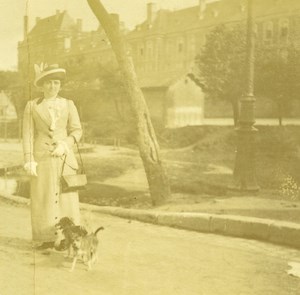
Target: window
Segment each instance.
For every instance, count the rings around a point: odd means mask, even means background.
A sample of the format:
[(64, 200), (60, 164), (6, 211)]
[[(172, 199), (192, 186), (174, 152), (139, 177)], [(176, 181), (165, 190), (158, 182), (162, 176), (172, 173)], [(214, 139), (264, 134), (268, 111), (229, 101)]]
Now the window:
[(195, 54), (196, 50), (196, 42), (195, 35), (191, 35), (188, 40), (188, 47), (189, 55), (193, 55), (192, 56)]
[(272, 43), (273, 37), (273, 30), (274, 28), (273, 23), (274, 22), (270, 21), (266, 23), (265, 22), (264, 29), (264, 39), (265, 43), (269, 44)]
[(179, 53), (183, 52), (183, 43), (178, 43), (178, 51)]
[(152, 58), (153, 56), (153, 45), (152, 41), (147, 41), (146, 48), (146, 53), (148, 58)]
[(178, 52), (181, 53), (183, 52), (183, 44), (184, 43), (180, 42), (178, 44)]
[(255, 36), (257, 36), (258, 32), (258, 24), (256, 21), (254, 24), (254, 30), (253, 28)]
[(137, 53), (138, 57), (142, 57), (140, 58), (144, 57), (144, 45), (145, 44), (141, 43), (137, 45)]
[(71, 47), (71, 39), (72, 38), (68, 37), (64, 39), (64, 48), (65, 50), (69, 50)]
[(184, 47), (184, 42), (183, 38), (179, 38), (177, 41), (177, 52), (179, 53), (183, 53)]
[(289, 20), (287, 19), (282, 19), (281, 21), (280, 19), (279, 26), (279, 36), (281, 40), (279, 41), (286, 40), (287, 40), (289, 33)]

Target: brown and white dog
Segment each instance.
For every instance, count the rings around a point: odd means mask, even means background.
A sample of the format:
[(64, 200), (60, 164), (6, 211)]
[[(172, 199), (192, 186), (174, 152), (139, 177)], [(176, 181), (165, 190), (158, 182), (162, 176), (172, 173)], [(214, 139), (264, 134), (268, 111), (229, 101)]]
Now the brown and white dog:
[(92, 265), (98, 260), (98, 247), (99, 241), (97, 237), (97, 233), (101, 230), (105, 230), (104, 229), (103, 227), (99, 227), (95, 232), (84, 236), (74, 233), (73, 236), (73, 243), (72, 245), (74, 253), (74, 257), (72, 265), (70, 271), (72, 272), (74, 269), (78, 258), (82, 258), (85, 263), (87, 263), (88, 269), (86, 270), (90, 270), (92, 269)]
[(57, 237), (54, 246), (56, 250), (61, 251), (68, 250), (67, 255), (67, 256), (71, 257), (73, 248), (72, 247), (73, 241), (73, 237), (74, 235), (79, 236), (84, 236), (88, 233), (85, 228), (81, 226), (75, 225), (72, 219), (68, 217), (64, 217), (60, 219), (60, 221), (55, 225), (56, 229), (56, 233)]

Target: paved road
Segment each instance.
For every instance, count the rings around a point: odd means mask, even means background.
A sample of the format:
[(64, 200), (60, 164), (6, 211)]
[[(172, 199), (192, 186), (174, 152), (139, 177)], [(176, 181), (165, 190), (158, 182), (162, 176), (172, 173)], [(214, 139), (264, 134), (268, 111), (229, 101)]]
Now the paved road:
[(34, 253), (31, 249), (29, 212), (27, 208), (17, 207), (0, 202), (1, 221), (0, 226), (0, 295), (83, 295), (101, 294), (106, 295), (157, 295), (177, 295), (220, 295), (256, 295), (284, 295), (299, 294), (300, 286), (300, 279), (287, 275), (288, 262), (300, 260), (300, 251), (285, 248), (253, 241), (232, 238), (155, 226), (87, 212), (83, 212), (85, 220), (93, 227), (103, 224), (105, 231), (101, 233), (100, 262), (93, 271), (87, 272), (84, 265), (80, 263), (72, 274), (68, 272), (71, 262), (63, 257), (62, 253), (51, 251), (40, 253)]

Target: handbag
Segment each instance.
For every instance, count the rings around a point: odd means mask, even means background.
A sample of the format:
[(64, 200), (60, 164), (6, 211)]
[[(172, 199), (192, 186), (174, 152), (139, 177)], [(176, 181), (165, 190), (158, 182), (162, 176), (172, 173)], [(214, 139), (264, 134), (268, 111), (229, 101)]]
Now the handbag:
[(78, 153), (80, 157), (80, 160), (81, 166), (77, 174), (69, 175), (63, 175), (64, 167), (66, 163), (66, 155), (64, 158), (61, 175), (61, 190), (63, 193), (68, 192), (72, 192), (86, 189), (87, 179), (85, 172), (81, 155), (78, 145), (77, 141), (75, 141), (76, 145), (77, 145)]

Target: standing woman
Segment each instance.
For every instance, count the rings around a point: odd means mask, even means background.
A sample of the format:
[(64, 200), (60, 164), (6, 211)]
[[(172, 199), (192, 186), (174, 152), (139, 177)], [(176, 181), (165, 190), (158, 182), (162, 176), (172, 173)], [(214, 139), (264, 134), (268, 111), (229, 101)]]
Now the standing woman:
[(63, 98), (58, 95), (61, 85), (65, 78), (66, 73), (65, 69), (57, 67), (59, 65), (52, 65), (43, 69), (35, 65), (36, 76), (34, 84), (41, 89), (43, 93), (42, 97), (29, 101), (26, 106), (23, 119), (23, 147), (25, 162), (24, 168), (30, 176), (31, 218), (33, 240), (37, 245), (36, 249), (45, 249), (53, 247), (55, 239), (55, 225), (61, 217), (67, 216), (73, 219), (76, 225), (80, 223), (79, 201), (78, 192), (74, 192), (62, 193), (60, 183), (63, 162), (66, 157), (66, 159), (63, 171), (64, 175), (76, 174), (78, 165), (72, 148), (74, 144), (80, 140), (82, 133), (81, 125), (78, 113), (73, 101)]

